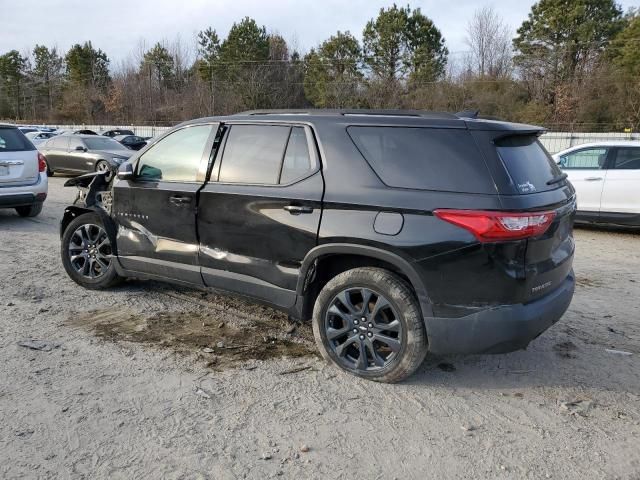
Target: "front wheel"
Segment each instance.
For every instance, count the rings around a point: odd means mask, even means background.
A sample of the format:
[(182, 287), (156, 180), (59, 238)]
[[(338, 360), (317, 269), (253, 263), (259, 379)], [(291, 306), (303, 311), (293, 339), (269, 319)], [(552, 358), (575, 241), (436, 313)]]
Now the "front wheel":
[(101, 289), (110, 287), (116, 284), (120, 279), (115, 269), (115, 256), (113, 246), (100, 217), (95, 213), (86, 213), (77, 217), (67, 226), (62, 237), (61, 250), (62, 263), (68, 275), (78, 284), (88, 289)]
[(411, 375), (423, 361), (427, 350), (427, 340), (419, 305), (410, 287), (398, 276), (387, 270), (367, 267), (354, 269), (341, 273), (329, 281), (321, 291), (315, 303), (313, 315), (313, 330), (317, 346), (325, 359), (348, 372), (367, 379), (391, 383), (400, 381)]

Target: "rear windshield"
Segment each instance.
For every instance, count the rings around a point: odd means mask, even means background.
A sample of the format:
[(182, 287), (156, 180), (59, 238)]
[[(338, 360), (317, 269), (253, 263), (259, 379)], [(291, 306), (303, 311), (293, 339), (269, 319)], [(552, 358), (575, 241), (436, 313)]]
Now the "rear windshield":
[(519, 193), (526, 194), (555, 189), (562, 185), (562, 183), (546, 183), (560, 176), (562, 172), (535, 136), (525, 135), (504, 138), (496, 141), (497, 151), (504, 165), (515, 184)]
[(354, 143), (375, 172), (386, 185), (401, 188), (476, 193), (496, 194), (494, 183), (481, 154), (478, 150), (468, 130), (431, 128), (350, 126), (348, 132)]
[(12, 128), (0, 127), (0, 153), (5, 152), (28, 151), (36, 150), (32, 144), (18, 128)]

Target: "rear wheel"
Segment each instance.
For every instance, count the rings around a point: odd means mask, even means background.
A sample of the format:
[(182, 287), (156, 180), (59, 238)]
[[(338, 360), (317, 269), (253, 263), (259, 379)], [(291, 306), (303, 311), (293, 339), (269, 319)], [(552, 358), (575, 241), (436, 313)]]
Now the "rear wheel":
[(55, 172), (51, 169), (47, 161), (45, 159), (46, 170), (47, 176), (50, 177), (54, 176)]
[(115, 269), (115, 259), (113, 246), (100, 217), (94, 213), (87, 213), (77, 217), (67, 227), (62, 237), (61, 252), (63, 265), (69, 276), (78, 284), (88, 289), (101, 289), (113, 286), (121, 279)]
[(28, 206), (21, 206), (15, 208), (16, 212), (22, 217), (35, 217), (41, 213), (43, 206), (42, 202)]
[(422, 316), (414, 295), (410, 288), (401, 278), (389, 271), (377, 268), (357, 268), (337, 275), (326, 284), (317, 298), (313, 315), (313, 329), (316, 343), (324, 358), (344, 370), (361, 377), (382, 382), (396, 382), (405, 379), (417, 369), (426, 355), (427, 343)]

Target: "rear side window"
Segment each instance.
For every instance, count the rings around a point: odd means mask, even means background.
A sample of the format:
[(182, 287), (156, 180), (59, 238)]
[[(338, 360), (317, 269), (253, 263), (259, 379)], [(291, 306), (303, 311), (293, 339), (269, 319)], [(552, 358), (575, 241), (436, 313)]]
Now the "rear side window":
[(350, 126), (347, 131), (361, 153), (382, 181), (389, 186), (403, 188), (475, 193), (496, 193), (492, 178), (481, 155), (468, 131), (460, 129), (418, 128), (408, 127), (378, 127)]
[(559, 168), (535, 136), (529, 135), (520, 135), (504, 138), (496, 141), (497, 151), (505, 167), (516, 186), (519, 193), (526, 194), (558, 188), (561, 183), (553, 183), (549, 185), (548, 182), (556, 178), (562, 174)]
[(260, 125), (234, 125), (230, 127), (221, 161), (219, 181), (227, 183), (259, 184), (266, 185), (288, 184), (305, 177), (314, 172), (316, 168), (315, 157), (310, 156), (305, 128), (299, 127)]
[(612, 168), (614, 169), (635, 170), (640, 170), (640, 148), (618, 148), (616, 155), (616, 159)]
[(282, 184), (290, 183), (307, 175), (315, 169), (315, 165), (310, 156), (308, 144), (304, 128), (299, 127), (292, 128), (284, 158), (280, 182)]
[(219, 182), (261, 184), (277, 184), (281, 164), (289, 134), (290, 128), (286, 126), (233, 125), (230, 129), (224, 150), (219, 177)]
[(32, 144), (18, 128), (6, 128), (0, 127), (0, 152), (6, 152), (29, 151), (35, 150), (35, 148)]

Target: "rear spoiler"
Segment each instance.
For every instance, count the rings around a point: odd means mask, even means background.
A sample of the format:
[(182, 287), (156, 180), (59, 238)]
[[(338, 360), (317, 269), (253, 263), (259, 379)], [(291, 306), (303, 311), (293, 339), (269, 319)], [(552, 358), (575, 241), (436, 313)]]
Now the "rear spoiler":
[(543, 127), (534, 125), (496, 121), (484, 119), (480, 121), (465, 118), (465, 124), (469, 130), (495, 131), (496, 135), (495, 139), (516, 135), (531, 135), (540, 136), (548, 130)]

